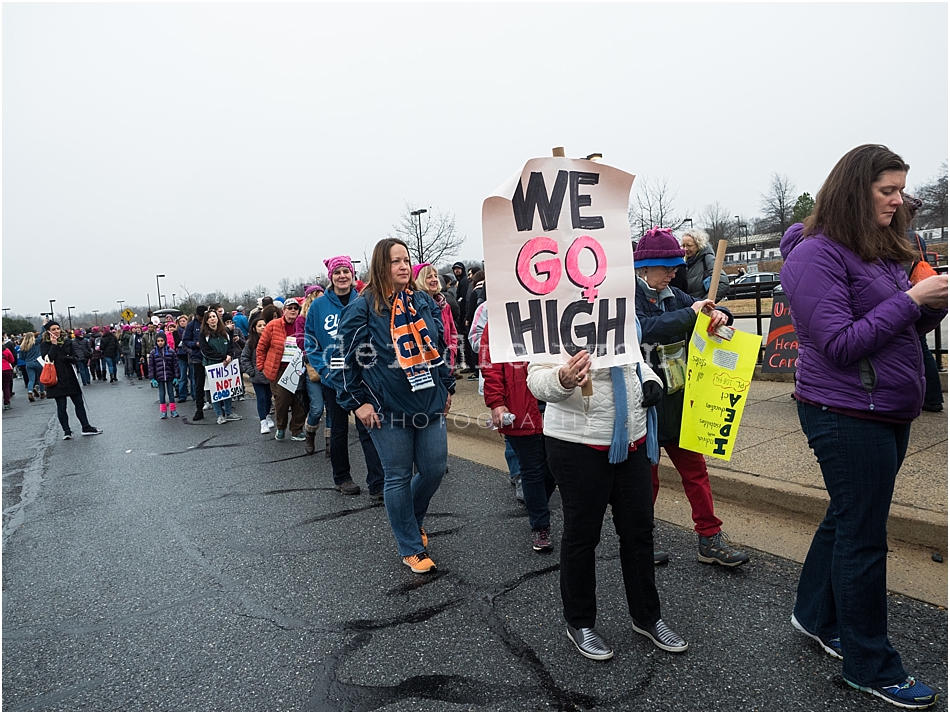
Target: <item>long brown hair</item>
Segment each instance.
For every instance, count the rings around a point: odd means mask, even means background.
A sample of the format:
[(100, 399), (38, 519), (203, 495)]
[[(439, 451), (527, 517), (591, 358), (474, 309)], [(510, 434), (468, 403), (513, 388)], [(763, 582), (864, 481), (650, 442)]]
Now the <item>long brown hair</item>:
[(910, 168), (901, 157), (883, 145), (865, 144), (852, 149), (839, 160), (828, 176), (817, 195), (813, 212), (805, 221), (805, 237), (821, 232), (830, 239), (846, 247), (867, 262), (886, 259), (902, 262), (913, 260), (914, 254), (907, 239), (908, 213), (903, 205), (896, 211), (889, 226), (881, 227), (876, 223), (873, 206), (872, 185), (884, 172), (893, 171), (906, 172)]
[[(222, 337), (227, 337), (228, 333), (222, 317), (217, 314), (216, 310), (212, 310), (209, 308), (202, 317), (201, 329), (201, 333), (207, 337), (214, 335)], [(208, 323), (208, 319), (212, 313), (218, 318), (216, 328), (212, 330), (212, 329)]]
[[(394, 289), (391, 274), (391, 251), (394, 246), (403, 246), (409, 254), (409, 248), (402, 240), (395, 238), (386, 238), (379, 241), (374, 248), (371, 259), (369, 279), (362, 293), (367, 299), (372, 301), (372, 306), (377, 315), (382, 314), (383, 308), (391, 308)], [(410, 272), (409, 289), (416, 290), (416, 284)]]
[(263, 321), (266, 325), (267, 323), (261, 315), (256, 315), (249, 323), (249, 332), (247, 340), (251, 347), (251, 350), (256, 350), (258, 344), (260, 339), (260, 335), (255, 328), (258, 323)]

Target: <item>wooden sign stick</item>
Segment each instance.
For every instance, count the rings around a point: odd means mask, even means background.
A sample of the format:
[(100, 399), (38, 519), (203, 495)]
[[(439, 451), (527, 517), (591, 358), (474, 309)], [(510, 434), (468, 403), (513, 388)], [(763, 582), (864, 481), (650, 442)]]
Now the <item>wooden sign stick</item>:
[(722, 269), (728, 244), (727, 240), (723, 239), (718, 242), (713, 272), (711, 279), (709, 290), (707, 295), (707, 299), (716, 301), (716, 297)]

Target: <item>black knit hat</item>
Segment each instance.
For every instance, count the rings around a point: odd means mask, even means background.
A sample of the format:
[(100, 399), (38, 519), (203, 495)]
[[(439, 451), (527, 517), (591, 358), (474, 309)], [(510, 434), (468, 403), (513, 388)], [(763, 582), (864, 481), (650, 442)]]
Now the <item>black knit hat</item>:
[(55, 320), (51, 319), (51, 320), (44, 324), (44, 329), (45, 331), (49, 331), (53, 326), (56, 326), (61, 327), (60, 323)]

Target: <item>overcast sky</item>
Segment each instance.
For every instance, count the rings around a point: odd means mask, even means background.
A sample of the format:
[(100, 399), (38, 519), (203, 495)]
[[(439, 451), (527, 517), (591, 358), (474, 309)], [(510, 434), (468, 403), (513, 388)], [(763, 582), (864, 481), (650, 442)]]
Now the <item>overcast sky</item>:
[(860, 143), (885, 143), (911, 164), (910, 188), (934, 176), (948, 156), (947, 4), (331, 4), (4, 4), (2, 10), (3, 306), (24, 315), (75, 304), (79, 313), (155, 302), (155, 274), (164, 272), (163, 294), (221, 290), (234, 293), (262, 283), (274, 295), (281, 277), (306, 277), (323, 269), (322, 259), (345, 251), (358, 258), (392, 230), (405, 201), (453, 213), (468, 240), (459, 257), (481, 259), (481, 202), (528, 159), (563, 145), (570, 157), (602, 152), (605, 162), (643, 178), (666, 176), (679, 213), (696, 215), (716, 200), (732, 214), (755, 217), (772, 171), (787, 174), (798, 190), (815, 194), (837, 158)]

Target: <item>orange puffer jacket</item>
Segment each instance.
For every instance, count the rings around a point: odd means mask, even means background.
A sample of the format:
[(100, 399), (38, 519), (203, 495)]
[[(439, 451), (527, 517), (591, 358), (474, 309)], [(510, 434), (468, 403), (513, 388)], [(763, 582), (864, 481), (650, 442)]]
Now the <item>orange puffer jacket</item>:
[[(267, 324), (261, 336), (257, 347), (256, 362), (257, 369), (265, 375), (270, 381), (276, 381), (279, 377), (280, 370), (287, 332), (286, 323), (283, 317), (277, 317)], [(293, 322), (289, 326), (291, 336), (293, 336)]]

